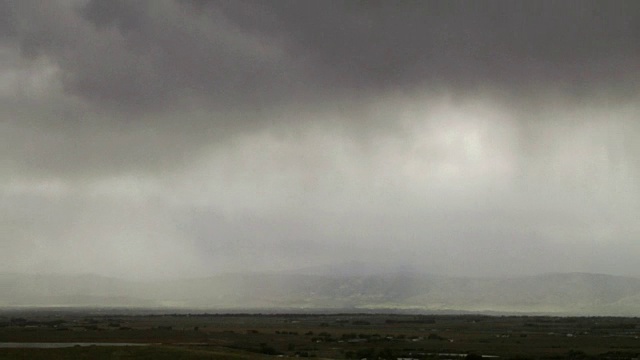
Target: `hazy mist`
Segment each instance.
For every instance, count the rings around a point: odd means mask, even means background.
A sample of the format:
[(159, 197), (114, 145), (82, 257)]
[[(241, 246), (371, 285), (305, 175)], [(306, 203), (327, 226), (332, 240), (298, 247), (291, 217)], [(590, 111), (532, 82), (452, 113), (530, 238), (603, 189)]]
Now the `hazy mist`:
[(132, 279), (202, 277), (220, 273), (277, 271), (358, 261), (436, 274), (471, 276), (509, 276), (555, 272), (589, 272), (640, 277), (640, 56), (640, 1), (476, 1), (163, 1), (62, 1), (0, 0), (0, 273), (88, 273)]

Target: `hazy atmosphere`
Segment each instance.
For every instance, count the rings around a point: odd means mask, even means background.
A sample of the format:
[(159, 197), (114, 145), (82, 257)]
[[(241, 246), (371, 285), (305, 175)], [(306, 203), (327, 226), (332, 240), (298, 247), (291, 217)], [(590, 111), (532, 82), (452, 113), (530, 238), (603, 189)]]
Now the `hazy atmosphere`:
[(640, 1), (314, 1), (282, 0), (176, 1), (162, 0), (64, 1), (0, 0), (0, 273), (96, 274), (131, 279), (202, 277), (220, 273), (279, 271), (347, 263), (369, 263), (379, 267), (458, 276), (505, 276), (560, 272), (587, 272), (640, 277)]

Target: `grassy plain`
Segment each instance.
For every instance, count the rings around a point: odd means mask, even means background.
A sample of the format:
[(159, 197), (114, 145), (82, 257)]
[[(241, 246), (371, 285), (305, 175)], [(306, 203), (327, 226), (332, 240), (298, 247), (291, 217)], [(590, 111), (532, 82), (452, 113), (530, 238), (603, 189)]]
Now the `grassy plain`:
[(640, 319), (612, 317), (542, 317), (520, 316), (367, 314), (142, 314), (95, 311), (50, 311), (7, 311), (0, 313), (0, 343), (16, 342), (21, 343), (138, 343), (146, 346), (79, 346), (49, 349), (37, 348), (0, 348), (0, 359), (264, 359), (290, 357), (311, 357), (323, 359), (395, 359), (399, 358), (426, 359), (498, 358), (505, 359), (640, 359)]

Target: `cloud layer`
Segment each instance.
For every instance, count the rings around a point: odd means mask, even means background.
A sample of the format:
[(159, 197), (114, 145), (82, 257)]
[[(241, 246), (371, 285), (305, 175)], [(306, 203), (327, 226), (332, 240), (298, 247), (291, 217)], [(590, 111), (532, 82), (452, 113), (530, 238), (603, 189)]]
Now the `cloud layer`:
[(275, 270), (355, 260), (409, 265), (421, 270), (442, 273), (503, 275), (555, 271), (587, 271), (640, 275), (635, 265), (640, 207), (638, 165), (640, 45), (640, 6), (635, 2), (481, 2), (273, 1), (67, 1), (46, 3), (26, 1), (0, 1), (0, 182), (1, 271), (32, 272), (86, 272), (135, 277), (200, 276), (222, 271)]

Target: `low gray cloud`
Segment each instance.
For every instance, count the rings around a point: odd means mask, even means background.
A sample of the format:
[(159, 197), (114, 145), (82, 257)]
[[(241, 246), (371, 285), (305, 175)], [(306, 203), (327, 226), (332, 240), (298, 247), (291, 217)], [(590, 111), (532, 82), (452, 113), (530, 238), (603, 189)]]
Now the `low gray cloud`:
[(302, 89), (298, 66), (279, 49), (274, 39), (245, 31), (221, 16), (214, 19), (203, 18), (171, 1), (110, 2), (91, 1), (59, 3), (40, 7), (27, 1), (13, 4), (15, 16), (22, 20), (13, 32), (23, 54), (33, 57), (47, 57), (60, 68), (60, 75), (65, 92), (82, 98), (101, 109), (112, 109), (129, 112), (156, 110), (165, 110), (180, 103), (181, 99), (199, 98), (213, 108), (243, 108), (250, 104), (266, 107), (285, 96), (291, 96)]
[(638, 56), (639, 19), (640, 9), (635, 2), (609, 3), (575, 1), (526, 3), (484, 2), (470, 5), (464, 2), (438, 1), (357, 2), (341, 1), (315, 3), (291, 1), (279, 2), (265, 8), (253, 2), (196, 2), (213, 14), (222, 12), (237, 22), (260, 33), (276, 34), (284, 39), (292, 53), (306, 57), (337, 85), (364, 92), (420, 86), (442, 88), (465, 92), (492, 86), (503, 86), (508, 89), (533, 90), (540, 88), (557, 87), (576, 92), (590, 92), (593, 85), (615, 88), (633, 85), (637, 74), (632, 60)]
[(212, 1), (4, 1), (0, 1), (0, 172), (2, 271), (94, 272), (122, 276), (189, 276), (240, 270), (274, 270), (353, 260), (400, 263), (431, 272), (498, 275), (552, 271), (591, 271), (638, 275), (634, 259), (640, 211), (638, 124), (640, 9), (636, 2), (508, 2)]
[(459, 2), (353, 2), (333, 1), (325, 2), (287, 1), (268, 3), (250, 1), (176, 2), (87, 1), (36, 6), (27, 1), (2, 6), (14, 9), (5, 33), (16, 38), (24, 54), (50, 57), (61, 69), (65, 91), (100, 105), (108, 105), (131, 110), (171, 106), (180, 98), (201, 97), (204, 102), (216, 108), (270, 107), (304, 100), (311, 102), (336, 96), (369, 96), (388, 91), (422, 88), (470, 93), (493, 87), (522, 91), (524, 96), (555, 88), (577, 96), (604, 89), (624, 94), (635, 94), (638, 72), (635, 64), (640, 50), (640, 7), (633, 1), (612, 4), (600, 2), (479, 3), (472, 6)]

